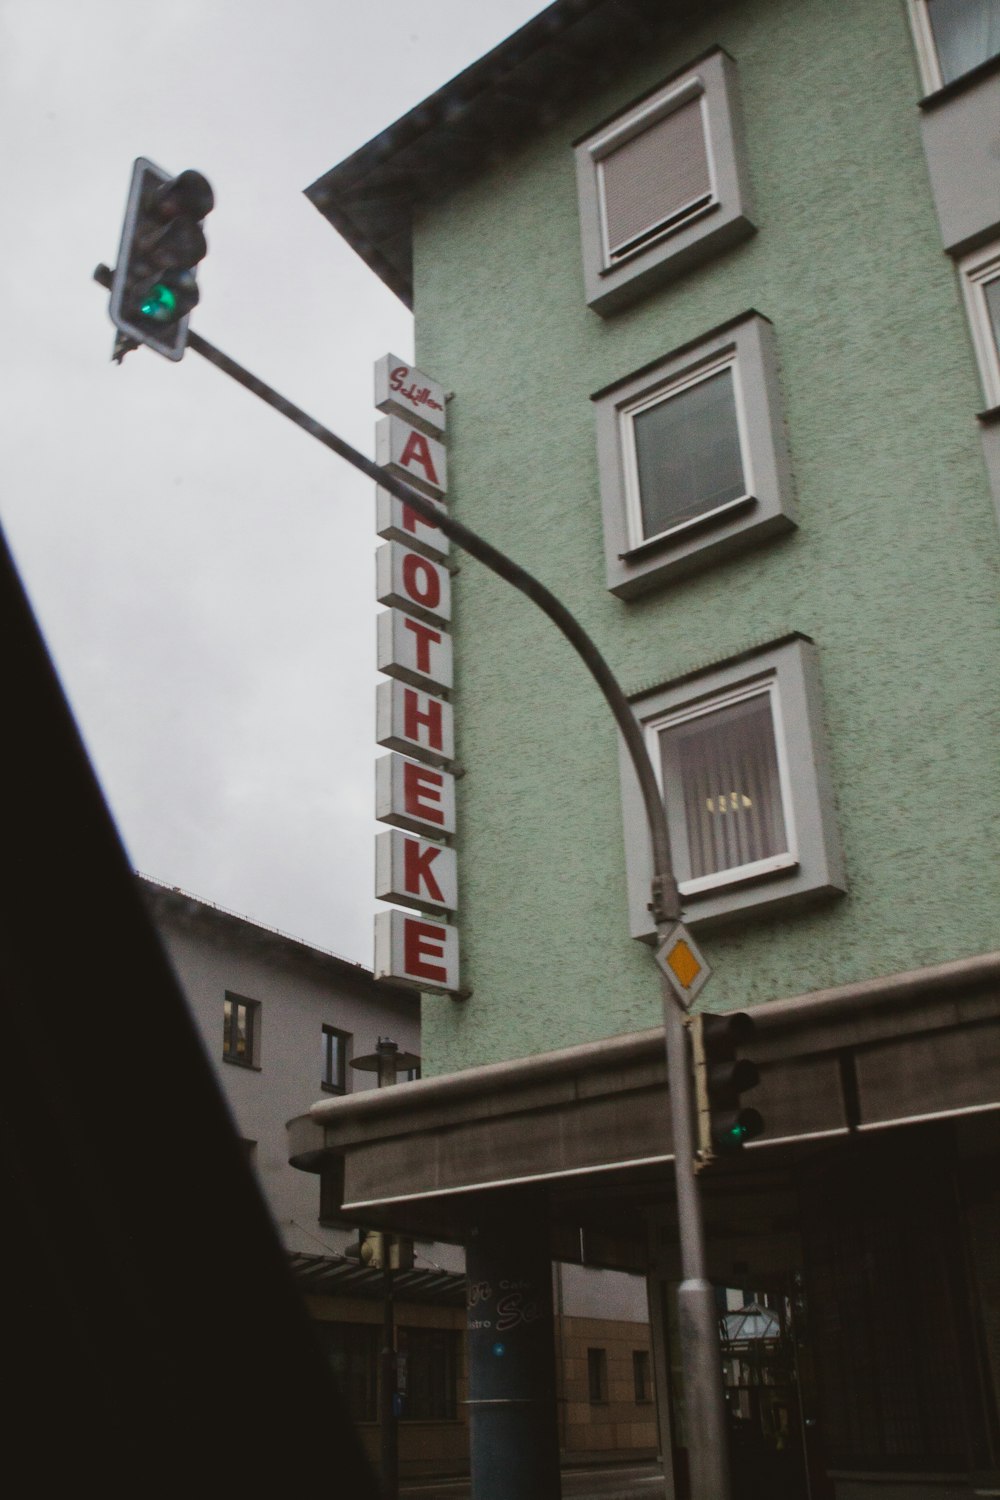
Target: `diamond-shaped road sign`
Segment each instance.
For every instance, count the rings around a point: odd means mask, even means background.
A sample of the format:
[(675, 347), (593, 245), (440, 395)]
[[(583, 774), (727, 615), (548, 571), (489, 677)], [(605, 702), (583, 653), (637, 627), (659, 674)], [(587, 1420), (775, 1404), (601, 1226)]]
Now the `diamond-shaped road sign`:
[(688, 930), (683, 923), (677, 923), (669, 930), (656, 950), (655, 958), (671, 987), (685, 1009), (689, 1008), (711, 975), (711, 969)]

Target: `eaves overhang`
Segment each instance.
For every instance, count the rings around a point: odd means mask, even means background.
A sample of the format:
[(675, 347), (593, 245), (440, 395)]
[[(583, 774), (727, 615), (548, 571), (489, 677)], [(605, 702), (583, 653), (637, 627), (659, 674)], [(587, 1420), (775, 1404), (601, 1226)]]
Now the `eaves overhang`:
[(518, 144), (557, 119), (586, 90), (613, 76), (623, 62), (645, 47), (655, 29), (690, 9), (690, 0), (557, 0), (524, 26), (305, 189), (306, 196), (379, 277), (408, 306), (412, 306), (412, 227), (415, 207), (438, 198), (488, 164), (506, 156)]

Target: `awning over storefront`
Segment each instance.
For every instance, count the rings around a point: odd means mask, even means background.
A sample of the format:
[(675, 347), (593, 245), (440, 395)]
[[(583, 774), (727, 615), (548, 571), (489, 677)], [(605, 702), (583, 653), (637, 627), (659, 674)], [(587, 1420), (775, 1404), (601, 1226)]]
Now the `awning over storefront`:
[[(322, 1100), (289, 1127), (292, 1164), (324, 1175), (326, 1213), (461, 1240), (470, 1205), (504, 1189), (547, 1183), (553, 1216), (570, 1233), (586, 1222), (587, 1200), (605, 1205), (620, 1204), (622, 1232), (627, 1233), (628, 1204), (664, 1200), (672, 1155), (662, 1030), (655, 1029), (357, 1095)], [(756, 1034), (744, 1051), (760, 1066), (761, 1082), (752, 1099), (766, 1121), (765, 1135), (742, 1151), (737, 1170), (766, 1171), (815, 1141), (1000, 1107), (1000, 952), (921, 970), (777, 1001), (755, 1009)]]

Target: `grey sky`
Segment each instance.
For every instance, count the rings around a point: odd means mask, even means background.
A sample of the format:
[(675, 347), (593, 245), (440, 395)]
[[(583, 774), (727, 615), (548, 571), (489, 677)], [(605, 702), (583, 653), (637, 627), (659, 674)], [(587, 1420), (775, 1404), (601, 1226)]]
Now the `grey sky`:
[(372, 452), (371, 365), (385, 351), (412, 357), (411, 319), (302, 196), (302, 188), (544, 7), (540, 0), (369, 0), (283, 0), (0, 0), (0, 91), (7, 156), (4, 310), (4, 526), (133, 862), (144, 872), (362, 962), (371, 964), (374, 642), (372, 486), (192, 353), (176, 366), (143, 349), (113, 367), (106, 294), (89, 279), (98, 260), (113, 264), (132, 160), (144, 154), (171, 171), (198, 167), (216, 189), (195, 328), (365, 451)]

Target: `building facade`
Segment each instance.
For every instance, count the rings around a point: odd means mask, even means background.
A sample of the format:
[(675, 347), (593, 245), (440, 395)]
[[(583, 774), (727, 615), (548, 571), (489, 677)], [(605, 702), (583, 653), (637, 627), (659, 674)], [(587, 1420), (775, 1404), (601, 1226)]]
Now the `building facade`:
[[(780, 1331), (726, 1362), (759, 1373), (754, 1400), (732, 1397), (736, 1473), (837, 1500), (991, 1493), (1000, 1463), (1000, 1003), (997, 708), (1000, 467), (1000, 11), (994, 0), (740, 0), (696, 6), (641, 0), (562, 0), (308, 189), (317, 206), (415, 312), (417, 365), (448, 389), (450, 504), (455, 516), (532, 570), (581, 620), (627, 691), (661, 780), (685, 916), (715, 971), (700, 1006), (754, 1012), (762, 1138), (702, 1179), (710, 1263), (722, 1311), (764, 1299)], [(462, 995), (423, 1001), (424, 1079), (406, 1097), (332, 1102), (313, 1107), (314, 1155), (344, 1208), (469, 1244), (519, 1216), (545, 1228), (547, 1253), (646, 1272), (654, 1314), (654, 1376), (668, 1493), (685, 1493), (687, 1440), (672, 1306), (679, 1267), (644, 815), (612, 721), (587, 675), (535, 607), (477, 564), (463, 562), (453, 593)]]

